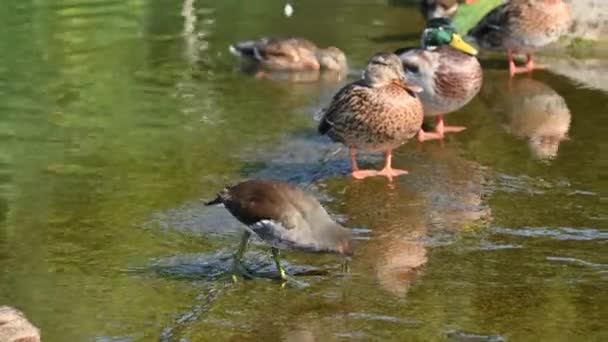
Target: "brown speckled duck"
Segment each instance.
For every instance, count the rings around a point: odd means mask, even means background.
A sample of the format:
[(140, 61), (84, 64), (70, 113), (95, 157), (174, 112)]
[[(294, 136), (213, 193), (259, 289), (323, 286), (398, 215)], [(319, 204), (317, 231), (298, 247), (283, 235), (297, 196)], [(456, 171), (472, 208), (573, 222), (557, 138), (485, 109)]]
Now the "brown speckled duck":
[(457, 12), (458, 8), (458, 0), (420, 0), (420, 11), (427, 21), (428, 20), (435, 18), (447, 17), (451, 18), (455, 16)]
[(428, 21), (421, 39), (422, 47), (398, 49), (395, 53), (401, 58), (407, 77), (415, 84), (422, 87), (423, 91), (419, 95), (423, 104), (425, 117), (437, 117), (435, 132), (425, 132), (422, 128), (419, 132), (417, 140), (421, 141), (443, 138), (445, 133), (462, 131), (466, 127), (452, 126), (444, 126), (443, 115), (460, 109), (473, 99), (480, 89), (483, 81), (483, 73), (479, 62), (476, 57), (477, 51), (463, 40), (457, 33), (449, 18), (436, 18)]
[(282, 279), (287, 279), (287, 275), (280, 263), (279, 254), (279, 249), (293, 249), (311, 252), (323, 252), (334, 253), (346, 256), (352, 255), (351, 238), (350, 231), (335, 222), (321, 205), (316, 198), (300, 189), (292, 186), (284, 182), (271, 180), (249, 180), (226, 188), (219, 193), (215, 199), (207, 203), (207, 205), (223, 204), (230, 213), (248, 228), (243, 237), (235, 258), (234, 271), (238, 270), (251, 233), (255, 233), (264, 241), (271, 245), (272, 253), (278, 270)]
[[(457, 14), (459, 6), (459, 0), (420, 0), (420, 10), (427, 21), (434, 18), (453, 18)], [(465, 0), (464, 3), (468, 4), (472, 4), (475, 0)]]
[(329, 47), (325, 49), (321, 49), (309, 40), (301, 38), (272, 38), (267, 37), (256, 40), (243, 41), (230, 45), (230, 50), (233, 54), (242, 58), (244, 62), (254, 65), (269, 71), (295, 71), (322, 70), (343, 71), (348, 68), (346, 57), (342, 51), (335, 47)]
[[(362, 179), (370, 176), (383, 175), (390, 179), (394, 176), (406, 174), (405, 170), (393, 169), (391, 165), (391, 151), (403, 144), (416, 135), (421, 126), (423, 119), (423, 112), (422, 105), (416, 93), (421, 90), (418, 86), (412, 85), (406, 80), (401, 61), (397, 55), (390, 53), (378, 53), (370, 59), (361, 79), (345, 86), (334, 96), (329, 106), (325, 109), (318, 129), (319, 133), (328, 135), (333, 141), (340, 142), (349, 147), (352, 172), (353, 178)], [(356, 156), (356, 148), (374, 151), (385, 151), (385, 163), (383, 170), (360, 170), (357, 165)]]
[[(508, 55), (510, 75), (522, 72), (530, 72), (534, 69), (543, 67), (534, 64), (532, 53), (536, 50), (556, 41), (567, 32), (571, 22), (571, 13), (568, 5), (562, 0), (510, 0), (491, 11), (474, 27), (468, 32), (468, 36), (473, 37), (481, 48), (491, 50), (506, 50)], [(525, 67), (516, 67), (513, 58), (514, 53), (526, 54), (527, 60)]]

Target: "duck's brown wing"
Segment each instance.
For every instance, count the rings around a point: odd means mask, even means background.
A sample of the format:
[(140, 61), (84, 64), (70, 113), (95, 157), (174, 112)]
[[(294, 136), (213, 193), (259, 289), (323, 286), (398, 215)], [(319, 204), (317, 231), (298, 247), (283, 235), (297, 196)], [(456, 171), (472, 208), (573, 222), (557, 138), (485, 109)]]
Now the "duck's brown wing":
[(220, 194), (221, 201), (231, 213), (235, 217), (244, 224), (250, 226), (257, 224), (263, 221), (273, 221), (281, 224), (285, 229), (294, 229), (299, 215), (297, 211), (285, 197), (285, 192), (289, 190), (289, 185), (278, 182), (270, 181), (253, 180), (244, 182), (227, 189), (224, 194)]
[(260, 54), (267, 66), (274, 69), (297, 70), (314, 69), (318, 69), (319, 65), (316, 56), (316, 52), (317, 48), (315, 44), (305, 39), (299, 38), (290, 38), (286, 39), (280, 39), (270, 40), (265, 44), (259, 48)]
[(500, 5), (492, 10), (483, 17), (478, 24), (468, 31), (467, 35), (475, 39), (476, 42), (482, 47), (486, 49), (498, 49), (502, 48), (502, 44), (508, 33), (510, 25), (509, 21), (512, 16), (515, 15), (519, 7), (515, 6), (511, 6), (508, 2)]
[(357, 114), (366, 111), (373, 112), (376, 108), (377, 103), (373, 100), (370, 88), (362, 84), (361, 80), (345, 86), (337, 93), (333, 97), (329, 105), (324, 111), (322, 118), (318, 127), (318, 132), (323, 135), (328, 133), (333, 139), (332, 130), (340, 129), (338, 126), (349, 121), (356, 125)]

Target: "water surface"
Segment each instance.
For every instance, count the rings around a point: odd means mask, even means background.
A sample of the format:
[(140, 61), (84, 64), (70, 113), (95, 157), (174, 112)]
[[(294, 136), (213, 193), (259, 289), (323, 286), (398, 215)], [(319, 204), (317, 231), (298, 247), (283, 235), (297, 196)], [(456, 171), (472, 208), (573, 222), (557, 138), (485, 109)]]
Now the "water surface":
[[(448, 123), (468, 126), (466, 132), (422, 145), (412, 142), (395, 152), (394, 164), (411, 172), (390, 185), (385, 179), (354, 180), (347, 177), (348, 165), (344, 149), (332, 156), (335, 146), (315, 134), (314, 113), (325, 104), (342, 83), (322, 82), (295, 83), (258, 80), (238, 72), (226, 46), (236, 40), (272, 34), (305, 35), (322, 46), (335, 45), (347, 52), (354, 79), (371, 53), (416, 43), (423, 20), (409, 2), (309, 1), (294, 4), (296, 12), (290, 20), (282, 15), (282, 1), (64, 1), (6, 1), (0, 10), (0, 164), (0, 303), (20, 307), (42, 331), (43, 341), (372, 340), (586, 340), (605, 340), (608, 259), (605, 254), (607, 238), (605, 128), (602, 124), (608, 106), (606, 90), (567, 78), (570, 70), (544, 71), (509, 82), (502, 56), (484, 56), (485, 83), (480, 95), (461, 111), (447, 116)], [(284, 253), (288, 269), (296, 273), (317, 269), (322, 276), (298, 276), (308, 287), (282, 287), (274, 281), (262, 279), (233, 285), (221, 276), (238, 241), (239, 224), (220, 208), (205, 208), (201, 203), (226, 184), (250, 177), (275, 177), (303, 186), (318, 195), (337, 219), (356, 229), (357, 251), (349, 274), (342, 274), (338, 257)], [(266, 248), (257, 243), (246, 258), (252, 267), (273, 271)], [(547, 130), (560, 137), (559, 148), (536, 143)], [(362, 165), (379, 166), (381, 155), (364, 155)], [(598, 73), (608, 72), (597, 60), (590, 62)]]

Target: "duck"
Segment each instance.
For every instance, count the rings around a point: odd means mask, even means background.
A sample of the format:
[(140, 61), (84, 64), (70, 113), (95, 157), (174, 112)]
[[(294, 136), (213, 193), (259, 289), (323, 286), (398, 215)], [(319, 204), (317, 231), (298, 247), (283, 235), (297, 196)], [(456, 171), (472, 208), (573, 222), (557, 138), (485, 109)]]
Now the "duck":
[(312, 42), (304, 38), (292, 37), (285, 38), (271, 37), (264, 37), (259, 39), (242, 41), (230, 45), (229, 49), (231, 53), (241, 58), (245, 64), (252, 65), (267, 71), (314, 71), (327, 70), (339, 72), (346, 70), (348, 67), (346, 56), (340, 49), (332, 46), (322, 49)]
[[(541, 69), (545, 66), (535, 64), (533, 58), (533, 52), (556, 41), (567, 32), (571, 24), (572, 18), (570, 9), (567, 3), (562, 0), (510, 0), (500, 5), (484, 16), (472, 29), (468, 31), (467, 35), (476, 41), (477, 45), (483, 49), (490, 50), (506, 50), (509, 66), (509, 73), (512, 78), (516, 73), (531, 72), (535, 69)], [(514, 60), (514, 54), (526, 54), (527, 61), (524, 67), (516, 67)]]
[(351, 232), (333, 220), (328, 213), (315, 197), (301, 189), (279, 180), (268, 180), (261, 179), (244, 181), (235, 185), (226, 187), (217, 194), (216, 198), (206, 203), (207, 206), (223, 204), (230, 214), (246, 226), (246, 230), (242, 236), (241, 242), (234, 258), (233, 277), (237, 274), (249, 240), (252, 234), (256, 234), (259, 238), (271, 246), (271, 252), (281, 279), (288, 281), (288, 277), (280, 262), (280, 250), (285, 249), (297, 250), (314, 253), (330, 253), (348, 257), (353, 255)]
[(441, 17), (454, 17), (458, 10), (458, 0), (421, 0), (419, 6), (420, 11), (426, 20)]
[[(406, 170), (391, 168), (392, 150), (400, 146), (416, 135), (422, 124), (423, 118), (423, 111), (422, 104), (417, 94), (421, 89), (407, 81), (400, 58), (393, 53), (381, 52), (370, 57), (361, 79), (344, 86), (335, 94), (327, 107), (321, 112), (322, 116), (317, 131), (322, 135), (326, 135), (335, 142), (339, 142), (349, 147), (351, 167), (351, 175), (356, 179), (362, 179), (373, 176), (386, 176), (390, 181), (396, 176), (407, 174)], [(362, 170), (358, 168), (356, 157), (356, 149), (362, 149), (370, 151), (384, 151), (385, 157), (384, 168), (380, 170)]]
[(458, 110), (471, 101), (478, 93), (481, 88), (483, 80), (483, 74), (481, 66), (476, 56), (478, 51), (462, 39), (449, 18), (436, 18), (428, 21), (425, 29), (422, 34), (420, 48), (402, 48), (395, 51), (401, 60), (408, 78), (423, 89), (420, 95), (424, 110), (424, 117), (437, 117), (435, 132), (425, 132), (422, 128), (418, 133), (419, 142), (436, 139), (443, 139), (445, 133), (462, 131), (466, 127), (458, 126), (445, 126), (443, 120), (444, 115)]
[[(459, 5), (459, 0), (421, 0), (419, 4), (419, 8), (423, 16), (428, 20), (435, 18), (439, 18), (446, 17), (451, 18), (455, 17), (458, 11)], [(475, 0), (465, 0), (464, 3), (467, 4), (472, 4)]]

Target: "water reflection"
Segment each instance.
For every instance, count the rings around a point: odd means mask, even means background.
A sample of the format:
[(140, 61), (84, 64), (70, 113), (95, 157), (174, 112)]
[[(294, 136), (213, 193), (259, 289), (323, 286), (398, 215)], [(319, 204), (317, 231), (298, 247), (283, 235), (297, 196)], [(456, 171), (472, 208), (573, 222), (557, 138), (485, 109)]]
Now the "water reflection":
[(528, 147), (534, 157), (540, 159), (554, 159), (557, 155), (560, 143), (568, 138), (571, 119), (571, 113), (563, 97), (548, 85), (540, 81), (527, 78), (521, 78), (512, 80), (504, 120), (504, 127), (509, 133), (527, 140)]
[(283, 72), (272, 72), (266, 71), (254, 66), (248, 65), (241, 65), (239, 69), (243, 73), (256, 78), (295, 83), (306, 83), (319, 81), (325, 83), (337, 83), (345, 80), (348, 75), (347, 71), (335, 71), (331, 70), (319, 71), (305, 71)]
[[(428, 262), (427, 249), (421, 239), (427, 234), (424, 201), (421, 196), (401, 186), (394, 187), (384, 182), (375, 182), (372, 187), (370, 183), (352, 181), (344, 190), (340, 204), (341, 210), (350, 220), (371, 230), (371, 236), (369, 242), (357, 245), (356, 258), (353, 268), (358, 272), (373, 272), (379, 285), (386, 291), (398, 297), (403, 297), (407, 294), (412, 283), (417, 278), (421, 266)], [(369, 208), (375, 208), (371, 214)]]
[(543, 57), (538, 60), (547, 66), (553, 72), (568, 77), (576, 83), (585, 88), (601, 90), (608, 93), (608, 58), (590, 59), (580, 59), (572, 57), (562, 57), (558, 58), (552, 57)]
[[(329, 45), (342, 46), (356, 68), (363, 66), (371, 51), (392, 50), (396, 45), (417, 41), (423, 22), (412, 1), (402, 1), (408, 7), (389, 7), (383, 2), (309, 0), (291, 19), (285, 19), (275, 1), (240, 2), (183, 0), (178, 2), (141, 0), (80, 2), (57, 0), (53, 2), (6, 0), (1, 7), (0, 54), (0, 239), (0, 302), (20, 307), (42, 331), (45, 341), (118, 340), (157, 341), (164, 327), (177, 325), (169, 341), (242, 340), (320, 340), (369, 339), (444, 340), (446, 329), (476, 333), (507, 332), (509, 339), (597, 339), (603, 316), (597, 305), (605, 296), (605, 270), (599, 253), (606, 240), (600, 227), (607, 220), (601, 195), (603, 116), (608, 98), (605, 93), (580, 88), (606, 89), (606, 60), (561, 60), (552, 70), (569, 78), (543, 73), (535, 74), (566, 99), (576, 124), (568, 133), (573, 140), (559, 147), (559, 159), (549, 169), (540, 163), (528, 163), (527, 147), (491, 120), (498, 118), (511, 133), (521, 120), (511, 108), (533, 106), (539, 88), (517, 93), (519, 78), (514, 81), (511, 95), (506, 80), (488, 72), (486, 92), (462, 112), (463, 121), (472, 122), (466, 134), (446, 140), (443, 150), (436, 145), (408, 146), (396, 151), (395, 162), (412, 170), (390, 190), (382, 180), (355, 183), (342, 176), (346, 159), (339, 155), (320, 168), (329, 145), (317, 139), (311, 114), (335, 92), (336, 83), (259, 80), (232, 71), (235, 63), (228, 55), (227, 44), (245, 36), (292, 33)], [(311, 285), (304, 289), (282, 288), (264, 279), (235, 286), (212, 277), (224, 271), (224, 263), (204, 264), (215, 251), (231, 251), (235, 241), (227, 232), (241, 227), (222, 215), (205, 213), (200, 205), (184, 206), (211, 195), (221, 185), (257, 175), (270, 176), (320, 188), (333, 214), (343, 214), (349, 226), (369, 228), (369, 239), (360, 236), (350, 275), (340, 274), (338, 258), (289, 254), (290, 265), (326, 269), (329, 275), (301, 277)], [(478, 161), (493, 174), (516, 175), (498, 179), (487, 202), (484, 196), (486, 176)], [(466, 224), (489, 213), (489, 202), (498, 227), (473, 226)], [(154, 262), (168, 261), (154, 273), (125, 272)], [(266, 253), (250, 257), (254, 265), (273, 267)], [(154, 212), (169, 213), (159, 224), (144, 225)], [(497, 107), (497, 115), (487, 115), (489, 106)], [(362, 162), (374, 162), (378, 156), (369, 155)], [(478, 246), (479, 236), (489, 243)]]

